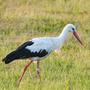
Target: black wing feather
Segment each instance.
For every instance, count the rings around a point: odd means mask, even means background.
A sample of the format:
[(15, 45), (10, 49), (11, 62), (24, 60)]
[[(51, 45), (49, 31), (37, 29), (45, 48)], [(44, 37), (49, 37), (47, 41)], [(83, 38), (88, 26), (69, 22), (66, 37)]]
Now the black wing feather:
[(37, 52), (38, 51), (34, 52), (27, 49), (26, 50), (26, 46), (30, 46), (34, 44), (34, 42), (30, 41), (28, 41), (26, 42), (20, 46), (14, 51), (13, 51), (6, 56), (3, 60), (3, 62), (4, 60), (6, 64), (7, 64), (13, 61), (13, 60), (20, 59), (25, 59), (31, 57), (31, 58), (34, 57), (43, 57), (47, 55), (49, 53), (44, 49), (42, 49)]
[(30, 46), (35, 43), (31, 41), (28, 41), (19, 46), (16, 50), (20, 50), (25, 48), (26, 46)]

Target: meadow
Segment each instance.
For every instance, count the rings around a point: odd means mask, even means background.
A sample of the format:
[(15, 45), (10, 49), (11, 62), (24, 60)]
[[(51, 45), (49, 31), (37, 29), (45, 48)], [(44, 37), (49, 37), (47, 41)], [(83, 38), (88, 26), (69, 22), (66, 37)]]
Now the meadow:
[[(40, 0), (0, 0), (0, 90), (90, 90), (90, 0)], [(28, 69), (20, 85), (21, 86), (17, 86), (17, 81), (19, 77), (22, 72), (24, 65), (29, 61), (25, 60), (18, 60), (7, 65), (6, 65), (2, 62), (2, 58), (5, 57), (6, 54), (10, 52), (16, 48), (24, 42), (36, 37), (51, 36), (58, 36), (61, 32), (63, 28), (67, 23), (73, 23), (76, 27), (82, 41), (84, 45), (84, 47), (81, 46), (75, 38), (73, 38), (72, 34), (69, 35), (64, 45), (58, 54), (54, 52), (47, 58), (46, 58), (40, 62), (41, 74), (41, 81), (38, 80), (36, 76), (36, 63), (33, 63)]]

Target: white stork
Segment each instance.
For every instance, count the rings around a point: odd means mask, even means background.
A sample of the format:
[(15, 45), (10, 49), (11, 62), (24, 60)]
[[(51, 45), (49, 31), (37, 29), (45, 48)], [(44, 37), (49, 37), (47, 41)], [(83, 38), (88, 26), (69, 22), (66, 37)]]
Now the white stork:
[(19, 79), (19, 83), (20, 83), (25, 72), (29, 66), (33, 61), (37, 61), (37, 74), (39, 78), (40, 76), (40, 74), (39, 61), (44, 58), (50, 55), (51, 53), (52, 52), (60, 48), (61, 48), (61, 47), (63, 44), (65, 40), (66, 39), (69, 32), (73, 33), (73, 34), (77, 39), (80, 43), (82, 45), (83, 45), (80, 39), (78, 34), (77, 34), (75, 26), (72, 24), (67, 24), (64, 28), (60, 35), (56, 37), (45, 37), (35, 38), (31, 40), (24, 43), (15, 50), (8, 54), (3, 60), (5, 63), (6, 64), (8, 64), (13, 61), (19, 59), (29, 59), (29, 63), (25, 66), (22, 74)]

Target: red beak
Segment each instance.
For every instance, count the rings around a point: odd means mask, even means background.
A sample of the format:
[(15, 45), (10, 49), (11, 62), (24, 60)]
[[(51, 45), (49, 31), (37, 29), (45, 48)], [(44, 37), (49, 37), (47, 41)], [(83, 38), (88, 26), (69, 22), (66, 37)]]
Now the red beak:
[(80, 39), (79, 36), (75, 30), (73, 33), (73, 34), (78, 41), (79, 41), (82, 46), (83, 44)]

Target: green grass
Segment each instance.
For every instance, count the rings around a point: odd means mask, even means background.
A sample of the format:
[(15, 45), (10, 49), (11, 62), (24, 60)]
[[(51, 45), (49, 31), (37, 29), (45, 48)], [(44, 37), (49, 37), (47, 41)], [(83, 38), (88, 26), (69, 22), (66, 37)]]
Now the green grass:
[[(0, 0), (0, 90), (90, 90), (90, 19), (90, 0), (84, 1), (86, 0)], [(24, 65), (28, 62), (26, 61), (17, 61), (12, 63), (8, 65), (6, 65), (2, 62), (2, 58), (8, 53), (13, 50), (19, 45), (25, 41), (26, 41), (34, 37), (49, 36), (55, 36), (59, 35), (63, 28), (67, 23), (72, 23), (76, 26), (82, 40), (84, 44), (85, 48), (81, 47), (80, 46), (78, 42), (72, 37), (72, 35), (69, 36), (59, 54), (57, 54), (54, 52), (47, 58), (41, 61), (40, 65), (41, 71), (41, 83), (36, 77), (36, 65), (34, 62), (27, 71), (19, 87), (16, 84), (19, 77), (22, 72)]]

